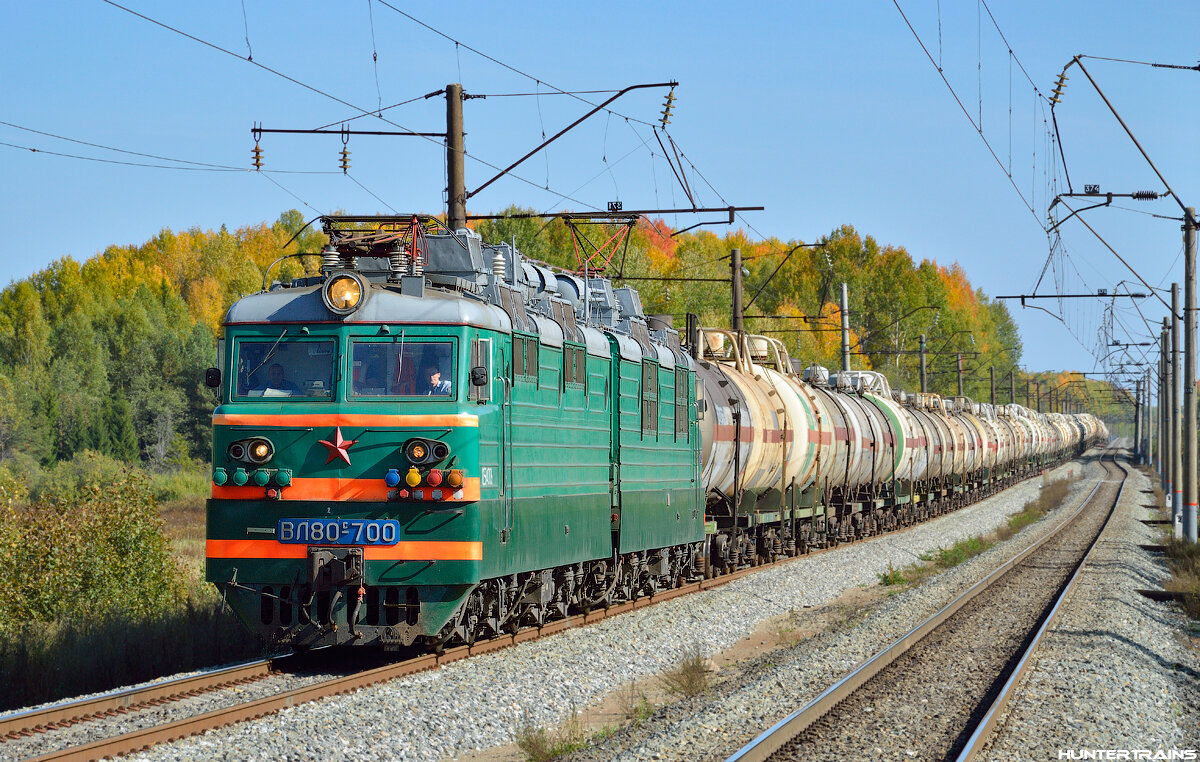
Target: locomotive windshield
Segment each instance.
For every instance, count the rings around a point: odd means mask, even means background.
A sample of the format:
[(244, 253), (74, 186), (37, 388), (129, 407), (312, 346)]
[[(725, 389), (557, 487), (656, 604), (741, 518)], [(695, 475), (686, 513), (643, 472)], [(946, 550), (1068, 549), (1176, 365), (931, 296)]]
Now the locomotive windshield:
[(362, 341), (352, 342), (352, 394), (356, 397), (428, 396), (446, 398), (454, 396), (454, 346), (448, 341)]
[(237, 398), (307, 398), (332, 399), (336, 346), (334, 340), (288, 340), (282, 336), (276, 341), (240, 341), (238, 345), (237, 370)]

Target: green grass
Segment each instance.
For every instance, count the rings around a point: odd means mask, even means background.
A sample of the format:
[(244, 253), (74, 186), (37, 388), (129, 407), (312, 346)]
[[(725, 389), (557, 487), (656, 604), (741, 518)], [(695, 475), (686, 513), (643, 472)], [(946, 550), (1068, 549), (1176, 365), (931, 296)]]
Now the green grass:
[(886, 586), (903, 585), (909, 581), (902, 569), (897, 569), (889, 563), (888, 571), (878, 574), (881, 585)]
[(959, 541), (947, 548), (940, 547), (933, 551), (921, 554), (920, 558), (924, 561), (929, 562), (939, 570), (949, 569), (962, 563), (982, 553), (994, 545), (996, 541), (977, 536), (972, 536)]
[(959, 541), (947, 548), (940, 547), (919, 556), (921, 563), (913, 563), (900, 570), (889, 564), (888, 570), (877, 575), (882, 586), (889, 587), (920, 584), (929, 576), (958, 565), (982, 553), (999, 542), (1010, 538), (1025, 527), (1038, 521), (1050, 511), (1063, 504), (1070, 492), (1071, 482), (1065, 478), (1055, 480), (1044, 485), (1037, 496), (1026, 503), (1022, 510), (1009, 516), (1006, 524), (987, 536), (973, 536)]
[(877, 575), (881, 583), (884, 587), (920, 584), (929, 576), (953, 567), (985, 551), (996, 543), (996, 539), (973, 536), (957, 542), (948, 548), (939, 547), (919, 556), (920, 560), (901, 569), (897, 569), (889, 564), (888, 570)]

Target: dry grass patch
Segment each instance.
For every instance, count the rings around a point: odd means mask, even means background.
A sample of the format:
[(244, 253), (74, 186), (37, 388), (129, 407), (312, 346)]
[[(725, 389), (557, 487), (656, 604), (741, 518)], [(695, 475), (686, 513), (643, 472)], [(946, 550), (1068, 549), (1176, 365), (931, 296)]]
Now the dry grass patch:
[(686, 698), (697, 696), (706, 692), (711, 685), (711, 676), (710, 661), (700, 650), (698, 646), (693, 646), (675, 666), (661, 675), (659, 681), (664, 690), (671, 694)]
[(1164, 585), (1164, 590), (1183, 594), (1183, 606), (1188, 616), (1194, 619), (1200, 619), (1200, 544), (1193, 544), (1171, 537), (1166, 540), (1165, 551), (1168, 567), (1172, 575)]
[(581, 721), (579, 716), (576, 712), (568, 721), (558, 728), (552, 730), (541, 727), (526, 726), (518, 730), (516, 744), (529, 762), (551, 762), (574, 752), (583, 750), (600, 743), (614, 734), (619, 728), (615, 725), (606, 725), (589, 732), (585, 722)]
[(205, 536), (206, 532), (205, 501), (203, 497), (189, 496), (159, 505), (159, 514), (164, 523), (164, 531), (170, 541), (173, 554), (190, 576), (202, 579), (205, 561)]

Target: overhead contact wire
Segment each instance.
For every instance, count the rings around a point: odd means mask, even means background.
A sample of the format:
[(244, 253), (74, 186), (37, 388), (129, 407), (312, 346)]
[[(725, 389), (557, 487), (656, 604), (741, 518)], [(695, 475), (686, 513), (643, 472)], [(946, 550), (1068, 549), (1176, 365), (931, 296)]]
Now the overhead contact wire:
[(1011, 174), (1005, 170), (1004, 165), (988, 141), (981, 128), (970, 115), (959, 96), (941, 70), (900, 6), (897, 0), (892, 1), (921, 48), (936, 70), (965, 116), (973, 126), (995, 161), (997, 165), (1009, 180), (1011, 185), (1035, 220), (1039, 227), (1046, 231), (1046, 227), (1042, 222), (1034, 209), (1016, 184)]
[[(227, 49), (202, 39), (119, 4), (113, 0), (101, 1), (155, 25), (173, 32), (205, 46), (239, 59), (301, 87), (355, 110), (364, 116), (371, 116), (408, 132), (416, 132), (410, 128), (361, 107), (258, 62), (250, 61)], [(509, 171), (505, 174), (541, 190), (548, 192), (563, 199), (599, 211), (598, 206), (563, 194)], [(464, 155), (483, 165), (501, 172), (500, 167), (464, 151)], [(440, 147), (444, 144), (426, 136), (418, 136)], [(398, 10), (383, 1), (387, 7)]]
[[(431, 32), (481, 57), (532, 81), (544, 84), (561, 94), (568, 95), (595, 108), (597, 104), (578, 96), (575, 91), (569, 91), (557, 87), (475, 48), (454, 38), (438, 29), (389, 3), (384, 0), (377, 0), (381, 4)], [(617, 115), (647, 126), (653, 126), (653, 123), (631, 117), (616, 111), (605, 109)]]

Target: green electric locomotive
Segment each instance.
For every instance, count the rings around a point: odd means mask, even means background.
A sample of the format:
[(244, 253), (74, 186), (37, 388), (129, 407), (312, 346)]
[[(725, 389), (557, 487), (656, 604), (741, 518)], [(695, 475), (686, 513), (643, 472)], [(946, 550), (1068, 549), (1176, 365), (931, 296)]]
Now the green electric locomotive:
[(693, 364), (671, 326), (647, 321), (633, 289), (614, 289), (608, 280), (561, 273), (524, 259), (512, 245), (486, 245), (470, 230), (449, 231), (431, 217), (323, 217), (329, 244), (322, 253), (321, 275), (274, 286), (236, 302), (226, 315), (219, 367), (209, 374), (221, 397), (214, 414), (212, 496), (207, 505), (207, 576), (249, 628), (275, 646), (459, 644), (669, 587), (699, 574), (705, 532)]

